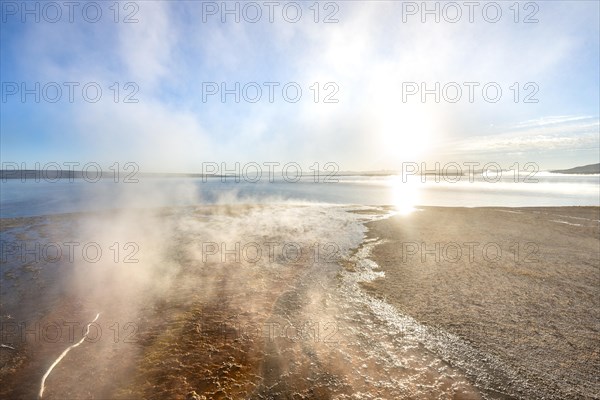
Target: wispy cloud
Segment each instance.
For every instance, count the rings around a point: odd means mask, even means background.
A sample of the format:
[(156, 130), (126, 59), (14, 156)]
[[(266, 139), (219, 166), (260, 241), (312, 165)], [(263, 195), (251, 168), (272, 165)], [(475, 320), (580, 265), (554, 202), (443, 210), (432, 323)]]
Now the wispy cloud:
[(472, 154), (476, 153), (483, 154), (507, 152), (533, 152), (600, 148), (600, 122), (597, 117), (581, 116), (551, 116), (534, 120), (526, 121), (504, 128), (498, 128), (498, 133), (481, 137), (475, 137), (453, 143), (453, 149), (458, 153)]
[[(88, 144), (87, 152), (102, 158), (119, 151), (147, 161), (153, 170), (168, 165), (166, 150), (178, 154), (173, 159), (174, 168), (197, 169), (200, 162), (208, 158), (220, 160), (243, 160), (249, 157), (309, 161), (324, 157), (342, 163), (345, 169), (389, 168), (403, 155), (415, 155), (415, 137), (429, 143), (432, 153), (436, 143), (451, 143), (456, 151), (553, 150), (597, 145), (597, 95), (581, 93), (592, 84), (597, 67), (598, 39), (597, 4), (556, 2), (542, 4), (539, 24), (515, 24), (509, 16), (498, 23), (420, 23), (419, 17), (402, 24), (401, 4), (392, 2), (339, 2), (338, 24), (314, 24), (309, 9), (301, 22), (292, 25), (279, 18), (273, 23), (221, 22), (218, 16), (203, 24), (200, 2), (141, 2), (136, 24), (35, 24), (22, 27), (22, 35), (13, 35), (9, 65), (8, 80), (83, 81), (119, 82), (134, 81), (140, 86), (139, 104), (77, 104), (49, 113), (33, 112), (26, 122), (8, 116), (10, 125), (36, 125)], [(402, 82), (498, 82), (505, 89), (505, 96), (497, 105), (484, 102), (406, 104), (402, 102)], [(304, 90), (302, 101), (291, 105), (281, 99), (253, 104), (202, 100), (203, 81), (228, 82), (299, 82)], [(537, 105), (514, 104), (508, 88), (515, 82), (535, 81), (539, 85), (542, 101)], [(311, 84), (333, 82), (339, 87), (336, 104), (314, 103)], [(26, 152), (27, 138), (8, 141), (21, 144), (2, 149), (2, 154)], [(116, 151), (116, 143), (128, 145)], [(3, 130), (4, 137), (13, 133)]]

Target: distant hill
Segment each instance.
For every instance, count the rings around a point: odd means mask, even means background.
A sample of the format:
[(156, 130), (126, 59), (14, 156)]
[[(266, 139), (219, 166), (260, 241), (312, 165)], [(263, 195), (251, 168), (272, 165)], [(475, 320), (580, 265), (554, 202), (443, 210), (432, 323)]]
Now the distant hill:
[(562, 170), (555, 170), (549, 171), (553, 173), (572, 174), (600, 174), (600, 163), (598, 164), (592, 164), (584, 166), (575, 167), (570, 169)]

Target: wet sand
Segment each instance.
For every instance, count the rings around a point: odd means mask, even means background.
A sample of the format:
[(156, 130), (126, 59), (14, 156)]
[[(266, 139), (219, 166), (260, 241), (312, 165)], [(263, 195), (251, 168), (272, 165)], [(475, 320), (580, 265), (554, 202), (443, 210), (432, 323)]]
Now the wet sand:
[[(478, 352), (489, 356), (498, 366), (478, 386), (492, 388), (511, 397), (568, 399), (599, 398), (600, 344), (600, 209), (596, 207), (562, 207), (558, 208), (425, 208), (412, 214), (369, 223), (368, 237), (378, 239), (371, 256), (386, 276), (361, 285), (370, 293), (382, 299), (426, 326), (456, 335)], [(461, 354), (446, 354), (450, 363), (460, 364), (475, 380), (478, 370)], [(511, 372), (517, 381), (510, 381)]]

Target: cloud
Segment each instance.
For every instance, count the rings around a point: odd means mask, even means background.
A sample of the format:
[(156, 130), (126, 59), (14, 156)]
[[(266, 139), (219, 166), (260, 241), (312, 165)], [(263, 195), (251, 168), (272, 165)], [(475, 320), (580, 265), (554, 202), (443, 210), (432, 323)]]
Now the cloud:
[[(276, 11), (274, 24), (266, 21), (266, 14), (260, 23), (221, 23), (218, 15), (203, 24), (200, 2), (140, 2), (139, 23), (59, 24), (35, 24), (24, 27), (23, 35), (16, 35), (19, 49), (10, 62), (25, 69), (14, 68), (12, 79), (98, 81), (107, 87), (115, 82), (136, 82), (139, 87), (139, 104), (80, 104), (61, 108), (60, 116), (43, 123), (85, 143), (99, 158), (121, 152), (146, 160), (150, 169), (164, 168), (170, 153), (173, 165), (194, 170), (203, 156), (225, 161), (253, 159), (299, 161), (340, 161), (344, 169), (389, 168), (399, 153), (385, 154), (391, 144), (409, 154), (416, 136), (432, 144), (431, 152), (437, 143), (457, 144), (457, 151), (488, 151), (492, 149), (542, 149), (582, 148), (596, 143), (594, 127), (570, 125), (541, 116), (567, 114), (575, 118), (593, 114), (594, 101), (577, 94), (578, 88), (589, 86), (590, 74), (598, 70), (593, 48), (598, 46), (598, 28), (592, 17), (598, 5), (582, 3), (540, 5), (539, 24), (515, 24), (507, 6), (501, 23), (489, 24), (479, 18), (474, 22), (420, 24), (419, 17), (403, 24), (401, 4), (390, 2), (339, 2), (338, 24), (314, 23), (312, 11), (306, 5), (303, 19), (295, 24), (286, 22)], [(483, 102), (452, 104), (444, 103), (408, 104), (402, 103), (402, 82), (468, 82), (499, 82), (506, 93), (497, 105)], [(208, 81), (229, 83), (298, 82), (304, 90), (299, 103), (289, 104), (280, 97), (271, 104), (264, 98), (258, 104), (221, 102), (218, 95), (206, 104), (202, 100), (202, 83)], [(538, 105), (514, 104), (509, 87), (516, 82), (537, 82), (542, 100)], [(315, 81), (319, 84), (320, 101), (327, 92), (322, 85), (328, 82), (337, 84), (336, 105), (313, 101)], [(592, 64), (575, 60), (592, 53)], [(492, 124), (503, 127), (503, 131), (488, 128)], [(42, 118), (43, 113), (34, 113), (31, 119)]]
[(596, 148), (600, 147), (600, 122), (597, 117), (581, 116), (551, 116), (532, 121), (526, 121), (501, 129), (498, 134), (481, 137), (476, 137), (456, 142), (453, 147), (457, 153), (479, 153), (528, 152), (553, 151)]
[(179, 26), (168, 2), (158, 2), (145, 2), (140, 8), (140, 13), (135, 17), (141, 22), (126, 24), (117, 24), (118, 34), (116, 49), (121, 62), (124, 67), (123, 74), (130, 80), (143, 83), (145, 90), (149, 91), (163, 80), (170, 80), (176, 75), (178, 56), (176, 47), (178, 42), (183, 39), (179, 36)]

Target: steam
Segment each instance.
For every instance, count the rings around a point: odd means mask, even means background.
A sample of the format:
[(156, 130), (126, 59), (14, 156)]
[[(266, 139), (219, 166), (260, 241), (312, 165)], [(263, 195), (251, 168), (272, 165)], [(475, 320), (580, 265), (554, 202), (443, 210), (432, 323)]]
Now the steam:
[[(45, 304), (55, 304), (45, 318), (49, 320), (62, 319), (64, 315), (81, 320), (86, 313), (102, 311), (101, 336), (93, 334), (99, 327), (87, 325), (82, 340), (65, 349), (44, 374), (38, 394), (41, 399), (48, 375), (55, 373), (57, 395), (67, 388), (76, 392), (84, 387), (98, 395), (113, 395), (110, 381), (103, 371), (113, 370), (133, 381), (139, 372), (148, 344), (138, 344), (149, 333), (163, 335), (174, 326), (168, 321), (177, 314), (214, 305), (223, 321), (243, 313), (251, 313), (260, 322), (272, 320), (297, 324), (291, 314), (274, 313), (272, 309), (278, 298), (302, 282), (307, 285), (300, 308), (307, 318), (323, 323), (333, 320), (334, 316), (319, 310), (316, 303), (326, 295), (318, 271), (347, 255), (362, 239), (364, 228), (341, 207), (295, 200), (285, 200), (276, 196), (251, 197), (239, 193), (234, 186), (227, 185), (206, 204), (198, 188), (198, 181), (190, 180), (150, 180), (139, 184), (121, 185), (111, 201), (115, 206), (108, 210), (67, 216), (65, 227), (53, 230), (51, 239), (59, 243), (76, 242), (74, 261), (63, 269), (64, 289), (57, 299), (50, 298)], [(87, 196), (89, 202), (107, 201), (105, 184), (89, 184)], [(90, 384), (78, 383), (72, 373), (83, 356), (88, 367)], [(89, 334), (89, 349), (65, 360), (66, 353), (80, 345)], [(134, 343), (123, 342), (126, 326), (135, 326)], [(309, 280), (299, 279), (310, 270), (315, 271)], [(206, 326), (204, 318), (195, 321)], [(237, 256), (230, 253), (238, 247)], [(54, 368), (62, 362), (59, 372)]]

